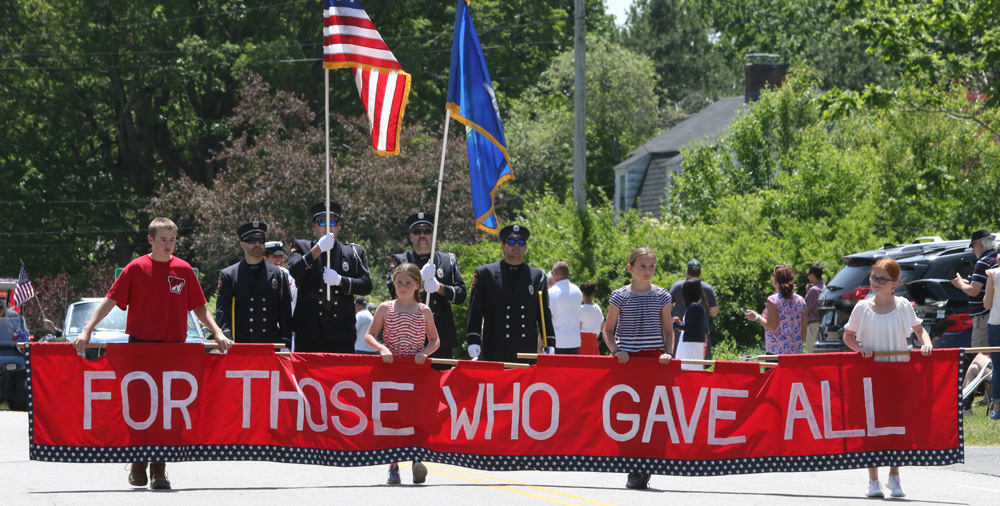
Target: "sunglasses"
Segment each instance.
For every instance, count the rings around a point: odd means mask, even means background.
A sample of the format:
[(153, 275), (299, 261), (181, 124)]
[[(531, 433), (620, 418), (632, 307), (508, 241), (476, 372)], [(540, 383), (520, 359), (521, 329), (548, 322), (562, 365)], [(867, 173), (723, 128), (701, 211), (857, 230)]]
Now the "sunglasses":
[(432, 229), (428, 228), (417, 228), (410, 230), (410, 234), (415, 235), (431, 235), (432, 233)]
[(515, 246), (515, 245), (523, 247), (526, 246), (526, 240), (522, 239), (508, 239), (507, 241), (506, 239), (506, 244), (510, 246)]
[(241, 239), (242, 242), (250, 244), (264, 244), (266, 241), (264, 237), (251, 237), (247, 238)]
[(893, 280), (891, 278), (887, 278), (872, 276), (870, 276), (870, 282), (873, 284), (878, 284), (880, 285), (885, 284)]
[[(315, 220), (316, 225), (323, 227), (327, 226), (327, 220), (324, 218), (320, 218)], [(329, 222), (331, 227), (337, 226), (338, 222), (338, 218), (330, 218)]]

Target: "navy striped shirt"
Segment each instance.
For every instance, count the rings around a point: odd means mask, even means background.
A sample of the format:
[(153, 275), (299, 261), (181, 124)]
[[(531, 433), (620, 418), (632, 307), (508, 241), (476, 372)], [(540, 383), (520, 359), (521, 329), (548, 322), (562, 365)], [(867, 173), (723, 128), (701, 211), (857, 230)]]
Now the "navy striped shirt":
[(609, 303), (619, 309), (619, 315), (615, 330), (615, 337), (616, 343), (621, 350), (628, 352), (635, 352), (652, 349), (663, 349), (663, 334), (661, 310), (673, 301), (669, 291), (653, 284), (650, 292), (640, 293), (632, 292), (627, 286), (617, 289), (612, 293)]
[(986, 270), (998, 267), (996, 250), (989, 250), (978, 260), (969, 278), (970, 283), (980, 282), (983, 286), (977, 295), (969, 297), (969, 304), (970, 316), (975, 316), (983, 314), (988, 314), (990, 311), (984, 308), (983, 302), (987, 280)]

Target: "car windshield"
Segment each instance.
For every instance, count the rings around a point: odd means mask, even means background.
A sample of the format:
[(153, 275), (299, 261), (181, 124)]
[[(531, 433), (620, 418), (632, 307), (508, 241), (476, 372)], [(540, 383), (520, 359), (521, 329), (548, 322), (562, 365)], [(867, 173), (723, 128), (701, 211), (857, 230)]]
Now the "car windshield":
[(868, 286), (869, 282), (868, 278), (871, 268), (871, 263), (855, 259), (851, 259), (831, 280), (828, 284), (828, 289), (832, 291), (842, 289), (853, 289), (859, 286)]
[[(68, 332), (75, 333), (80, 332), (93, 315), (100, 302), (83, 302), (74, 305), (72, 310)], [(107, 330), (125, 333), (127, 317), (127, 313), (115, 306), (103, 320), (97, 324), (96, 330)]]

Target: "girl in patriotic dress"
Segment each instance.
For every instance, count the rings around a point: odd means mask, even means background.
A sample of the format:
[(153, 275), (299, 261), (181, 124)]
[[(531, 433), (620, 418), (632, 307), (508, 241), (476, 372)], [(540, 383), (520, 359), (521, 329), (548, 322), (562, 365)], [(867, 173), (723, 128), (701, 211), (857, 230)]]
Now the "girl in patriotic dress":
[[(621, 364), (627, 363), (632, 354), (658, 356), (659, 362), (665, 364), (671, 360), (674, 343), (672, 321), (673, 301), (668, 290), (652, 284), (656, 266), (656, 257), (650, 248), (636, 248), (630, 255), (626, 268), (633, 276), (630, 284), (616, 290), (611, 294), (604, 332), (604, 340), (612, 354)], [(639, 471), (629, 472), (626, 487), (632, 489), (647, 489), (651, 474)]]
[[(384, 363), (392, 363), (395, 356), (404, 357), (413, 357), (416, 364), (423, 364), (427, 359), (439, 346), (439, 340), (431, 309), (420, 301), (420, 287), (422, 282), (420, 270), (415, 264), (405, 263), (398, 266), (393, 270), (392, 279), (396, 293), (396, 299), (382, 303), (378, 307), (365, 337), (366, 344), (379, 352)], [(424, 483), (428, 469), (420, 461), (414, 461), (412, 467), (413, 483)], [(392, 463), (389, 470), (387, 484), (397, 484), (401, 482), (398, 463)], [(380, 343), (375, 339), (381, 329), (384, 341)]]
[[(875, 262), (870, 272), (870, 284), (874, 297), (859, 302), (854, 308), (845, 329), (844, 341), (846, 345), (866, 358), (872, 357), (874, 352), (893, 351), (908, 352), (907, 339), (912, 330), (921, 342), (921, 355), (930, 355), (933, 349), (930, 338), (916, 314), (909, 300), (893, 295), (899, 280), (900, 270), (898, 263), (889, 257)], [(898, 466), (890, 466), (887, 484), (892, 497), (905, 497), (900, 481)], [(884, 497), (877, 467), (870, 467), (867, 497)], [(909, 361), (909, 353), (899, 356), (877, 356), (874, 361)]]

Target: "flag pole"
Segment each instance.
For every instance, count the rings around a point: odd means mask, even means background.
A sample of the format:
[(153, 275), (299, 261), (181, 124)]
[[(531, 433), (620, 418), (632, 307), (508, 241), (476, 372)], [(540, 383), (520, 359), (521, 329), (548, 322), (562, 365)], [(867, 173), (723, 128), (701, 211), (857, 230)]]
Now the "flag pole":
[[(447, 143), (450, 121), (450, 112), (446, 107), (444, 125), (444, 135), (442, 145), (441, 159), (437, 184), (437, 193), (432, 236), (432, 240), (430, 256), (428, 261), (433, 262), (436, 248), (436, 241), (438, 228), (438, 224), (440, 220), (440, 213), (441, 197), (445, 164), (446, 156)], [(427, 293), (426, 304), (430, 305), (430, 293)]]
[[(326, 182), (325, 208), (326, 212), (325, 217), (326, 229), (326, 233), (330, 234), (330, 150), (329, 105), (329, 69), (324, 68), (325, 108), (325, 152)], [(331, 292), (330, 285), (326, 285), (326, 300), (331, 301)], [(326, 267), (330, 268), (331, 256), (330, 252), (327, 252)]]

